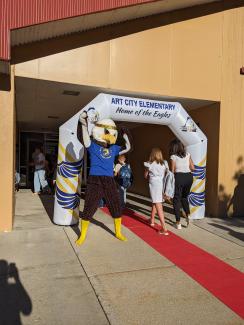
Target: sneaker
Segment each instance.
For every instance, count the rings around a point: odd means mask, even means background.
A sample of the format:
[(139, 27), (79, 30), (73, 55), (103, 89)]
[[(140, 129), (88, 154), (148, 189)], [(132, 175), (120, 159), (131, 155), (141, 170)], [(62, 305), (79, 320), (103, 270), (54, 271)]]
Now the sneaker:
[(176, 223), (176, 228), (179, 230), (183, 229), (182, 228), (181, 224), (179, 222), (177, 225)]

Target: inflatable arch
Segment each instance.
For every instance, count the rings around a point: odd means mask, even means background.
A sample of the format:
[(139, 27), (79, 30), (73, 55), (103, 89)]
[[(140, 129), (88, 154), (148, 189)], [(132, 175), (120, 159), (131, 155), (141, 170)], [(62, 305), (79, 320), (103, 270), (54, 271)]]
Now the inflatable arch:
[(60, 225), (72, 225), (78, 223), (79, 213), (80, 197), (81, 171), (83, 160), (84, 149), (77, 137), (77, 128), (79, 117), (82, 111), (86, 111), (88, 115), (88, 129), (90, 133), (93, 126), (98, 119), (109, 118), (118, 121), (145, 123), (167, 125), (177, 137), (183, 142), (191, 156), (195, 165), (194, 180), (189, 197), (191, 216), (192, 219), (200, 219), (204, 217), (205, 213), (205, 189), (206, 167), (207, 139), (205, 135), (194, 122), (179, 102), (170, 102), (128, 97), (100, 93), (87, 105), (60, 127), (59, 134), (59, 145), (57, 175), (56, 185), (57, 185), (54, 210), (54, 223)]

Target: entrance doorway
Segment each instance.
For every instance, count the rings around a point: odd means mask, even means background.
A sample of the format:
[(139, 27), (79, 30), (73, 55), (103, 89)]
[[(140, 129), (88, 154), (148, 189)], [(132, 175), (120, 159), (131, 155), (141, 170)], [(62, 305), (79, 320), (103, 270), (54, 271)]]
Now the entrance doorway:
[[(139, 98), (147, 98), (155, 100), (178, 102), (182, 104), (187, 110), (199, 127), (202, 129), (209, 139), (208, 144), (210, 155), (208, 156), (207, 179), (212, 181), (207, 182), (206, 196), (207, 213), (215, 215), (217, 203), (211, 198), (216, 197), (218, 188), (217, 185), (218, 173), (219, 119), (220, 107), (218, 103), (212, 101), (189, 98), (178, 97), (156, 96), (140, 93), (131, 93), (123, 91), (114, 90), (81, 85), (50, 81), (33, 79), (21, 77), (15, 77), (16, 89), (17, 125), (18, 129), (23, 133), (28, 134), (32, 133), (34, 139), (40, 139), (39, 136), (42, 135), (41, 141), (44, 141), (44, 134), (51, 134), (55, 133), (56, 141), (56, 147), (58, 140), (58, 128), (78, 112), (92, 100), (101, 92), (125, 96), (130, 96), (135, 95)], [(134, 168), (136, 180), (132, 189), (134, 193), (141, 195), (147, 195), (147, 189), (141, 178), (142, 170), (142, 165), (140, 162), (144, 160), (147, 153), (151, 147), (163, 143), (168, 143), (172, 135), (166, 126), (132, 123), (131, 119), (126, 124), (131, 130), (133, 138), (133, 142), (135, 150), (131, 162)], [(18, 141), (19, 154), (16, 160), (17, 166), (21, 166), (22, 182), (22, 187), (26, 187), (26, 178), (27, 174), (26, 167), (27, 163), (26, 152), (27, 148), (23, 148), (23, 142)], [(89, 172), (89, 161), (85, 153), (83, 163), (83, 172), (81, 186), (84, 187), (86, 183), (86, 176)], [(116, 124), (124, 126), (125, 120), (121, 124), (118, 119)], [(182, 121), (182, 127), (185, 126), (186, 121)], [(167, 146), (164, 147), (164, 152), (168, 151)], [(208, 123), (210, 119), (213, 123)], [(74, 135), (76, 135), (76, 128)]]
[(32, 156), (36, 148), (41, 148), (42, 152), (43, 150), (43, 144), (40, 140), (36, 139), (28, 138), (27, 141), (27, 158), (26, 163), (27, 161), (26, 168), (26, 172), (27, 170), (26, 177), (26, 186), (27, 188), (31, 188), (33, 191), (34, 173), (34, 166), (30, 165), (30, 162), (34, 161)]
[(32, 160), (32, 155), (36, 147), (40, 147), (43, 152), (48, 163), (54, 158), (52, 157), (57, 157), (58, 147), (58, 134), (55, 132), (50, 132), (46, 133), (36, 132), (20, 131), (19, 138), (20, 147), (19, 148), (19, 165), (17, 168), (20, 172), (20, 187), (25, 188), (29, 188), (33, 189), (34, 170), (34, 166), (31, 165)]

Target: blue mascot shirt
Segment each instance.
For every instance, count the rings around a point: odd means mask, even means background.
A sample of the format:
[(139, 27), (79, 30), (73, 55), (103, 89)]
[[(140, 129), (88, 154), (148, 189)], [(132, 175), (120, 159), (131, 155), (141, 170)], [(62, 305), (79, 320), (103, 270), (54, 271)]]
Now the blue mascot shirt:
[(87, 149), (90, 155), (90, 173), (88, 174), (95, 176), (112, 176), (114, 175), (113, 170), (115, 157), (120, 153), (121, 147), (117, 145), (110, 145), (110, 146), (106, 148), (92, 141), (90, 147)]

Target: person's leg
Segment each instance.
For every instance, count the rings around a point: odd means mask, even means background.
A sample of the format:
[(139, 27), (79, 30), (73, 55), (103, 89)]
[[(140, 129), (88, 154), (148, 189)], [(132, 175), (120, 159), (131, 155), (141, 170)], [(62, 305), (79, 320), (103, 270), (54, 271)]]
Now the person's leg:
[(38, 172), (39, 171), (35, 170), (34, 175), (34, 193), (39, 193), (40, 191), (40, 185), (41, 187), (40, 182)]
[(125, 205), (124, 194), (124, 188), (121, 186), (119, 186), (119, 195), (120, 199), (119, 197), (120, 201), (121, 207), (123, 209)]
[(117, 185), (113, 177), (107, 177), (105, 178), (104, 179), (104, 187), (103, 185), (104, 193), (104, 197), (107, 203), (107, 205), (111, 214), (114, 219), (115, 234), (116, 238), (117, 238), (122, 241), (127, 241), (126, 237), (121, 234), (121, 210), (120, 199), (119, 194), (117, 189)]
[(178, 229), (181, 229), (180, 221), (181, 215), (181, 203), (182, 191), (181, 178), (181, 174), (175, 174), (175, 192), (173, 200), (173, 206), (176, 219), (176, 225)]
[(45, 175), (45, 170), (40, 170), (38, 171), (40, 183), (42, 188), (42, 190), (49, 190), (48, 182), (47, 181)]
[(190, 211), (188, 199), (193, 181), (193, 177), (191, 173), (188, 173), (184, 175), (184, 184), (182, 190), (182, 197), (181, 201), (183, 209), (186, 215), (186, 218), (187, 226), (189, 225), (189, 221)]
[(102, 197), (101, 185), (99, 181), (98, 177), (91, 177), (91, 175), (88, 179), (86, 191), (85, 196), (85, 202), (84, 209), (81, 215), (82, 217), (80, 227), (80, 236), (76, 241), (76, 245), (80, 245), (85, 241), (88, 228), (91, 219), (95, 213), (98, 207), (99, 202)]
[(155, 222), (155, 218), (156, 212), (157, 212), (155, 203), (152, 203), (152, 207), (150, 221), (151, 226), (154, 226)]
[(161, 233), (167, 234), (167, 229), (166, 227), (164, 215), (162, 203), (155, 203), (155, 206), (159, 217), (163, 232)]
[(124, 188), (123, 187), (124, 193), (124, 207), (126, 204), (126, 191), (128, 191)]

